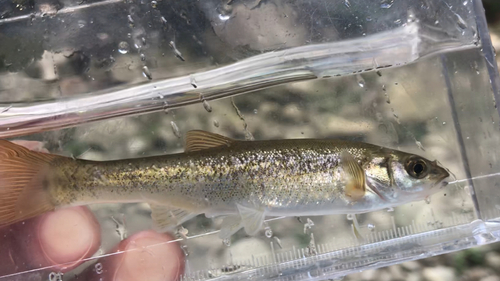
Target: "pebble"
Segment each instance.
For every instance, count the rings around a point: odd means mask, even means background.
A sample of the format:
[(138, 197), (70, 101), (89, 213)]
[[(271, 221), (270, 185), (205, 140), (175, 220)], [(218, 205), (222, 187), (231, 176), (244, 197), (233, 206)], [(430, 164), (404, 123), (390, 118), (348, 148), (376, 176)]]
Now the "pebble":
[(370, 270), (366, 270), (360, 273), (361, 277), (360, 279), (363, 280), (375, 280), (378, 274), (378, 271), (375, 269), (368, 269)]
[(418, 270), (422, 267), (420, 263), (416, 261), (409, 261), (401, 264), (401, 265), (405, 270), (412, 271), (416, 271)]
[(454, 269), (449, 267), (439, 266), (435, 266), (437, 267), (431, 267), (423, 269), (423, 275), (426, 280), (431, 281), (453, 281), (457, 279), (455, 276)]
[(378, 278), (375, 280), (380, 281), (391, 281), (392, 279), (392, 278), (391, 274), (387, 271), (383, 270), (385, 271), (380, 271), (379, 274)]
[(467, 270), (462, 274), (462, 278), (466, 280), (480, 280), (487, 277), (491, 276), (495, 274), (492, 269), (481, 266), (475, 266), (477, 267), (470, 268)]
[(486, 264), (493, 268), (500, 269), (500, 254), (496, 252), (490, 252), (485, 255), (485, 260)]
[(500, 277), (498, 276), (497, 276), (491, 275), (493, 276), (488, 276), (480, 279), (480, 281), (500, 281)]
[(401, 265), (394, 265), (389, 267), (388, 266), (389, 272), (391, 275), (391, 279), (394, 280), (404, 280), (406, 279), (402, 268)]
[(422, 281), (422, 277), (420, 273), (414, 272), (413, 272), (409, 274), (408, 275), (405, 280), (408, 281)]

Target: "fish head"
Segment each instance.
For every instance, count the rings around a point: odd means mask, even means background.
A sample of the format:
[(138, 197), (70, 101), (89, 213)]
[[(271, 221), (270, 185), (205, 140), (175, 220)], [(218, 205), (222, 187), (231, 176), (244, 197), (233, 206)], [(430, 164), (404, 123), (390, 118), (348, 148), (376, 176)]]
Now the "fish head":
[(446, 169), (438, 164), (437, 161), (431, 161), (418, 155), (397, 151), (388, 151), (378, 156), (373, 157), (366, 171), (368, 189), (386, 201), (408, 202), (411, 201), (422, 200), (440, 190), (440, 188), (446, 186), (447, 182), (445, 181), (450, 175)]
[(443, 181), (450, 176), (447, 170), (439, 165), (436, 161), (431, 161), (423, 157), (413, 154), (401, 152), (397, 152), (390, 164), (394, 186), (402, 196), (406, 196), (410, 198), (422, 199), (438, 191), (442, 187), (446, 186), (447, 182)]

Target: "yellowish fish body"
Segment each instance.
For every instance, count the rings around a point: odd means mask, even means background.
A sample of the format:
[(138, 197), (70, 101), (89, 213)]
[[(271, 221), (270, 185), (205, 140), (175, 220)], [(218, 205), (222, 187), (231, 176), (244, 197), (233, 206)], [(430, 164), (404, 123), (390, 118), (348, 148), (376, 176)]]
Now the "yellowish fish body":
[[(418, 156), (369, 144), (335, 140), (320, 140), (238, 141), (204, 131), (190, 131), (186, 137), (186, 152), (179, 154), (138, 159), (101, 162), (78, 160), (30, 151), (7, 142), (0, 144), (0, 225), (16, 222), (60, 207), (110, 202), (148, 202), (152, 209), (152, 215), (158, 230), (168, 230), (203, 212), (207, 217), (224, 216), (220, 236), (225, 239), (243, 227), (250, 236), (259, 231), (266, 216), (293, 216), (361, 213), (395, 206), (427, 197), (443, 186), (443, 180), (449, 176), (445, 169), (430, 161)], [(16, 170), (16, 167), (28, 167), (27, 171)]]

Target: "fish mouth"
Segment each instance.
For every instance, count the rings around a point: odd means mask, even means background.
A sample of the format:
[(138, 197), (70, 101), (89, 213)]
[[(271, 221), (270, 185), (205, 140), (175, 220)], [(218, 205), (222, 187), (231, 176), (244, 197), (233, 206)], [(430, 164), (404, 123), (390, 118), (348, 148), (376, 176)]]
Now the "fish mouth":
[(444, 181), (444, 180), (449, 177), (447, 176), (443, 176), (437, 179), (434, 185), (435, 186), (440, 186), (438, 187), (442, 188), (446, 187), (449, 183), (448, 181)]
[(445, 173), (439, 177), (438, 178), (435, 183), (435, 185), (440, 185), (441, 189), (442, 188), (448, 185), (448, 181), (446, 181), (444, 180), (451, 176), (449, 174), (449, 173), (445, 171)]
[(446, 179), (450, 177), (450, 173), (444, 168), (441, 167), (437, 165), (437, 161), (435, 161), (433, 162), (434, 166), (432, 170), (432, 173), (436, 178), (434, 185), (435, 186), (440, 186), (440, 188), (442, 188), (448, 185), (448, 181), (443, 181)]

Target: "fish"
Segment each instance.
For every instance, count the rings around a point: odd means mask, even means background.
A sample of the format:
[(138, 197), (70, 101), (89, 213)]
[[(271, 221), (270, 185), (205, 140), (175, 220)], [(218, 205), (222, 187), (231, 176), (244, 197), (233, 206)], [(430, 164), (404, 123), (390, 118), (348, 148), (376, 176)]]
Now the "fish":
[(155, 230), (160, 232), (169, 231), (198, 215), (203, 214), (209, 218), (222, 218), (219, 236), (224, 240), (243, 228), (248, 235), (254, 235), (260, 231), (266, 217), (283, 216), (313, 216), (335, 214), (359, 214), (393, 207), (406, 203), (425, 199), (447, 184), (448, 171), (437, 163), (417, 155), (366, 143), (334, 139), (297, 139), (241, 141), (206, 131), (194, 130), (186, 133), (184, 153), (109, 161), (96, 161), (76, 159), (59, 155), (33, 151), (5, 140), (0, 140), (0, 226), (10, 225), (61, 208), (102, 203), (121, 203), (144, 202), (149, 204)]

